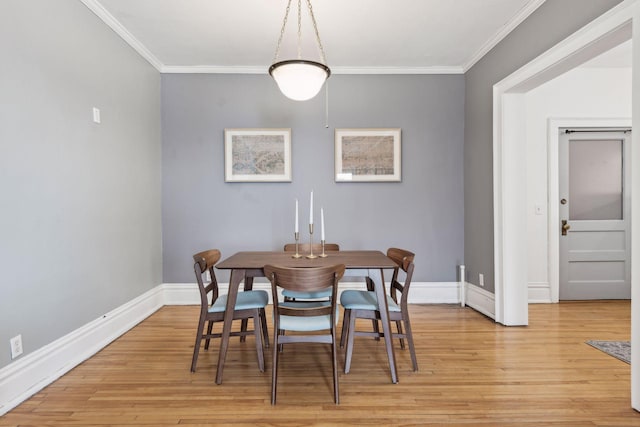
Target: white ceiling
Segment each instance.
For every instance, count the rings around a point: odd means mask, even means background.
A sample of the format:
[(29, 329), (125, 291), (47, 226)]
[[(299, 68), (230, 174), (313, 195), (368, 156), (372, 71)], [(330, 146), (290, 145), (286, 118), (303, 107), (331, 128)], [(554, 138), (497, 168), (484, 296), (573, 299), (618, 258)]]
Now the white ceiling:
[[(313, 8), (328, 64), (334, 73), (460, 73), (465, 71), (542, 4), (542, 0), (313, 0)], [(81, 0), (161, 72), (232, 72), (265, 73), (272, 62), (285, 11), (287, 0)], [(294, 58), (297, 22), (297, 3), (293, 0), (280, 60)], [(303, 0), (302, 55), (305, 59), (319, 60), (306, 6)]]

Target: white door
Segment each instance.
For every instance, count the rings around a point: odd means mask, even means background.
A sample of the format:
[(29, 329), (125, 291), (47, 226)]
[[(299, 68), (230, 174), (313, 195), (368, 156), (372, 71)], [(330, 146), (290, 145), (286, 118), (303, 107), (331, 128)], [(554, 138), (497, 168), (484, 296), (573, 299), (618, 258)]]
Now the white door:
[(560, 277), (559, 296), (560, 300), (611, 299), (631, 299), (630, 277), (630, 174), (629, 160), (631, 131), (573, 130), (561, 130), (559, 151), (560, 239)]

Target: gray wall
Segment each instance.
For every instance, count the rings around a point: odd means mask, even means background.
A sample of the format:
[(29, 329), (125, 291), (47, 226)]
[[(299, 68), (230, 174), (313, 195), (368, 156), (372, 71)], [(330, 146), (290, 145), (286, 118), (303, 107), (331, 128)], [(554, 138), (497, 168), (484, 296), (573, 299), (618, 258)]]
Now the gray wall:
[[(0, 4), (0, 48), (3, 63), (0, 75), (0, 270), (0, 368), (10, 363), (9, 338), (22, 333), (25, 355), (82, 326), (161, 283), (160, 156), (160, 78), (158, 73), (78, 0), (3, 0)], [(94, 105), (102, 110), (102, 125), (93, 124), (91, 120)]]
[(621, 1), (619, 0), (548, 0), (466, 73), (465, 98), (464, 191), (465, 216), (464, 221), (465, 231), (464, 256), (468, 281), (477, 285), (479, 272), (485, 274), (485, 289), (494, 292), (493, 199), (493, 171), (492, 166), (493, 138), (492, 95), (493, 85), (570, 35)]
[[(320, 206), (325, 207), (326, 241), (339, 242), (343, 249), (386, 249), (391, 246), (403, 247), (416, 252), (415, 281), (457, 281), (456, 266), (463, 262), (463, 198), (464, 78), (460, 75), (436, 75), (416, 76), (338, 75), (330, 77), (329, 112), (329, 129), (324, 128), (324, 93), (310, 101), (297, 102), (286, 99), (268, 75), (162, 75), (163, 195), (163, 282), (194, 282), (192, 253), (212, 247), (220, 248), (225, 257), (239, 250), (274, 250), (293, 239), (294, 199), (299, 198), (301, 224), (307, 222), (310, 190), (314, 190), (317, 223)], [(223, 134), (225, 128), (266, 128), (291, 127), (293, 180), (289, 183), (224, 183)], [(334, 128), (386, 127), (402, 128), (402, 183), (334, 183)], [(308, 241), (307, 228), (301, 225), (302, 240)], [(218, 280), (227, 281), (228, 277), (221, 273)]]

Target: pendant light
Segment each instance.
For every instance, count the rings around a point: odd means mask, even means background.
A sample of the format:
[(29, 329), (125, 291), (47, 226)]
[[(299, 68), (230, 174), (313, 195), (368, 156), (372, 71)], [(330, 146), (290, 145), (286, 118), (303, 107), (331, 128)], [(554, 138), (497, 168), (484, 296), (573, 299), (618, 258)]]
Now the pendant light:
[(298, 23), (297, 44), (298, 58), (278, 62), (278, 58), (282, 40), (286, 26), (292, 0), (288, 0), (284, 19), (274, 58), (273, 63), (269, 68), (269, 74), (273, 77), (282, 93), (287, 97), (293, 100), (302, 101), (308, 100), (316, 96), (331, 73), (329, 68), (325, 63), (326, 61), (324, 51), (319, 35), (311, 3), (311, 0), (306, 0), (313, 25), (320, 56), (320, 62), (302, 59), (301, 52), (301, 0), (298, 0)]

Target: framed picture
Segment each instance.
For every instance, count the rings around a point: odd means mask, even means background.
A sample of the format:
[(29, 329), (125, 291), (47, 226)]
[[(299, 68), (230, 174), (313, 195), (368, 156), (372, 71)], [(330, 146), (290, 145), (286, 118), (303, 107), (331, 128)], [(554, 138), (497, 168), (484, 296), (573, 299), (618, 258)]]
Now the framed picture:
[(291, 164), (291, 129), (225, 129), (224, 134), (225, 158), (225, 182), (288, 182), (292, 181)]
[(401, 129), (390, 128), (392, 129), (335, 129), (335, 182), (362, 182), (401, 181)]

